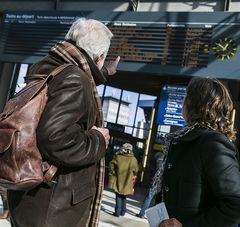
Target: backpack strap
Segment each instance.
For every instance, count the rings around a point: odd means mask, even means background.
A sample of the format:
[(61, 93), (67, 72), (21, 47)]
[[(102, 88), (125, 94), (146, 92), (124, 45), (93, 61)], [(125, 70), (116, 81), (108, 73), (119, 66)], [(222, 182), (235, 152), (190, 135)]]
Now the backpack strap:
[(70, 66), (74, 66), (71, 64), (64, 64), (54, 69), (51, 73), (47, 75), (43, 74), (33, 74), (30, 76), (29, 77), (29, 83), (20, 91), (15, 95), (13, 99), (20, 95), (21, 95), (25, 96), (25, 100), (19, 105), (13, 105), (10, 111), (4, 111), (4, 112), (0, 114), (0, 121), (4, 120), (5, 119), (15, 112), (15, 111), (19, 109), (27, 103), (39, 93), (46, 85), (49, 80), (57, 75), (61, 72), (66, 68)]
[(64, 64), (62, 65), (61, 65), (56, 68), (48, 74), (30, 74), (29, 76), (25, 76), (24, 78), (27, 83), (27, 84), (34, 81), (36, 82), (37, 81), (47, 80), (47, 82), (50, 77), (54, 77), (62, 71), (69, 66), (73, 65), (71, 64)]
[[(50, 184), (51, 183), (58, 183), (52, 179), (55, 175), (58, 169), (58, 166), (51, 164), (50, 164), (46, 161), (45, 160), (42, 164), (43, 173), (44, 183)], [(64, 70), (66, 68), (69, 66), (72, 66), (72, 64), (66, 64), (62, 65), (53, 70), (45, 79), (46, 82), (50, 79), (54, 77)]]
[[(33, 74), (34, 76), (29, 76), (31, 77), (35, 77), (35, 78), (34, 80), (30, 80), (32, 81), (32, 85), (29, 84), (29, 88), (32, 88), (33, 85), (35, 88), (33, 94), (26, 100), (26, 104), (28, 102), (39, 93), (39, 92), (46, 84), (49, 80), (50, 79), (54, 77), (61, 72), (66, 68), (70, 66), (72, 66), (72, 64), (64, 64), (54, 69), (51, 73), (47, 75), (43, 74)], [(21, 94), (21, 90), (20, 92), (16, 95)], [(23, 92), (25, 91), (23, 87)], [(37, 80), (40, 79), (42, 80)], [(26, 87), (28, 87), (27, 85)], [(35, 76), (38, 76), (36, 77)]]
[(61, 65), (53, 70), (48, 76), (49, 78), (49, 76), (53, 76), (53, 77), (60, 73), (62, 71), (69, 66), (73, 66), (73, 64), (64, 64), (62, 65)]

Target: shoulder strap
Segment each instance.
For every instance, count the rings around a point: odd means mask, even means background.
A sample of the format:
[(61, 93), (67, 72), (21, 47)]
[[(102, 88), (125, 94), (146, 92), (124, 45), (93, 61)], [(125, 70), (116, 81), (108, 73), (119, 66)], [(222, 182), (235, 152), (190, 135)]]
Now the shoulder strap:
[(62, 71), (69, 66), (73, 66), (73, 64), (64, 64), (62, 65), (61, 65), (53, 70), (48, 76), (53, 76), (53, 77), (60, 73)]
[(72, 64), (65, 64), (61, 65), (56, 68), (47, 75), (48, 74), (34, 74), (34, 73), (29, 75), (25, 77), (24, 77), (26, 82), (29, 83), (35, 81), (35, 82), (38, 81), (46, 80), (47, 78), (47, 81), (49, 77), (53, 77), (60, 73), (62, 71), (67, 67), (72, 65), (73, 66)]
[[(69, 66), (72, 66), (72, 64), (64, 64), (54, 69), (51, 73), (47, 75), (43, 74), (31, 74), (34, 76), (29, 76), (30, 80), (32, 83), (26, 86), (26, 88), (19, 92), (16, 96), (17, 96), (23, 92), (25, 92), (27, 88), (28, 89), (32, 89), (31, 88), (35, 87), (35, 92), (28, 98), (27, 102), (33, 98), (45, 85), (51, 77), (54, 77), (61, 72), (66, 68)], [(32, 79), (33, 78), (35, 79)], [(38, 80), (39, 79), (41, 80)]]
[(72, 66), (72, 64), (63, 64), (56, 68), (49, 74), (47, 76), (43, 74), (39, 74), (37, 75), (41, 75), (43, 80), (44, 81), (38, 82), (40, 81), (36, 82), (40, 84), (39, 85), (38, 87), (31, 97), (29, 97), (29, 100), (27, 102), (31, 100), (45, 85), (48, 82), (49, 78), (54, 77), (64, 70), (66, 68), (70, 66)]
[(28, 84), (19, 92), (11, 99), (8, 102), (8, 106), (10, 106), (6, 112), (4, 109), (4, 112), (0, 114), (0, 121), (3, 120), (11, 115), (17, 110), (21, 108), (39, 93), (46, 85), (48, 81), (51, 77), (54, 77), (64, 70), (66, 68), (70, 66), (72, 66), (72, 64), (64, 64), (54, 69), (51, 73), (47, 75), (41, 74), (35, 74), (39, 79), (32, 80), (32, 78), (30, 83)]

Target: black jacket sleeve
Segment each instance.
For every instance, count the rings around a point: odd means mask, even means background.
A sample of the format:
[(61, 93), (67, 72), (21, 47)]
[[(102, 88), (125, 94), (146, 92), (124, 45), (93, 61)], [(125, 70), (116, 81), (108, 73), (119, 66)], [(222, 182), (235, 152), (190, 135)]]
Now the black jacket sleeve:
[[(50, 82), (49, 89), (49, 98), (40, 120), (37, 131), (38, 146), (43, 156), (46, 160), (52, 161), (64, 166), (73, 167), (78, 167), (98, 162), (105, 155), (106, 149), (105, 141), (103, 136), (99, 131), (91, 129), (96, 118), (96, 113), (91, 110), (89, 106), (92, 104), (92, 108), (95, 105), (90, 83), (86, 75), (82, 71), (76, 73), (72, 73), (65, 75), (60, 74)], [(92, 118), (92, 125), (89, 125), (89, 118)], [(96, 108), (93, 109), (97, 112)]]
[(240, 176), (239, 165), (238, 161), (236, 157), (236, 150), (233, 144), (223, 135), (218, 134), (204, 139), (201, 142), (200, 149), (201, 147), (201, 156), (203, 168), (203, 173), (206, 177), (206, 181), (215, 198), (214, 198), (216, 202), (214, 206), (198, 215), (186, 221), (183, 226), (231, 226), (235, 224), (240, 223)]

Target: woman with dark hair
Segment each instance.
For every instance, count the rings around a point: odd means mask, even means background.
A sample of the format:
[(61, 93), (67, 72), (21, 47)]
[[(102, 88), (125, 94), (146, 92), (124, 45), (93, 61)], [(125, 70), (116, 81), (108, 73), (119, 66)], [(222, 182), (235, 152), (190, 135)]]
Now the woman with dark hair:
[(166, 156), (162, 166), (158, 170), (154, 177), (154, 183), (152, 188), (157, 195), (157, 202), (164, 201), (169, 214), (170, 219), (165, 220), (160, 223), (158, 227), (178, 227), (182, 226), (207, 227), (218, 227), (222, 226), (226, 227), (235, 226), (240, 222), (240, 175), (237, 149), (232, 142), (235, 138), (235, 131), (233, 130), (232, 117), (233, 104), (228, 91), (225, 87), (219, 80), (210, 78), (194, 78), (190, 82), (187, 88), (187, 93), (183, 105), (183, 115), (186, 121), (187, 126), (181, 130), (167, 135), (165, 138), (165, 144), (164, 151)]

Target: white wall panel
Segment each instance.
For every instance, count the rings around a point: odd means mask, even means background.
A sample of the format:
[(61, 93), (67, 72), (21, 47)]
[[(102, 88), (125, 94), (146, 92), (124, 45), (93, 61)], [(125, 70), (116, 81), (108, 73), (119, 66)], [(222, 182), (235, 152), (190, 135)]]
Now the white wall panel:
[(240, 12), (240, 1), (232, 1), (230, 5), (230, 7), (229, 11), (236, 12)]
[(179, 11), (177, 12), (186, 11), (212, 11), (218, 11), (223, 10), (223, 1), (164, 1), (158, 2), (151, 2), (153, 3), (147, 2), (141, 2), (139, 6), (138, 11)]
[[(159, 1), (155, 1), (141, 0), (137, 11), (147, 11), (151, 12), (158, 11), (179, 11), (177, 12), (186, 11), (206, 11), (210, 12), (215, 11), (222, 11), (224, 7), (224, 0), (212, 1), (183, 1), (179, 0), (169, 1), (165, 0)], [(129, 0), (117, 1), (96, 1), (74, 1), (60, 0), (57, 6), (57, 10), (98, 10), (121, 11), (126, 11), (129, 5)], [(55, 5), (55, 0), (35, 1), (27, 1), (21, 0), (21, 4), (19, 4), (19, 1), (7, 0), (9, 1), (0, 0), (0, 10), (50, 10), (54, 9)], [(240, 11), (240, 1), (232, 1), (231, 8), (232, 11)]]

